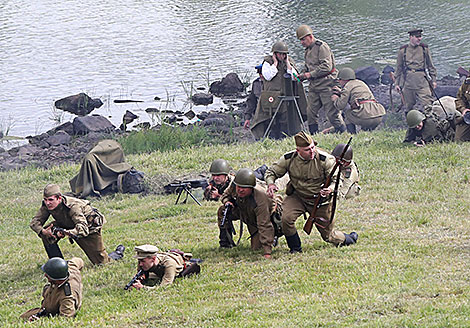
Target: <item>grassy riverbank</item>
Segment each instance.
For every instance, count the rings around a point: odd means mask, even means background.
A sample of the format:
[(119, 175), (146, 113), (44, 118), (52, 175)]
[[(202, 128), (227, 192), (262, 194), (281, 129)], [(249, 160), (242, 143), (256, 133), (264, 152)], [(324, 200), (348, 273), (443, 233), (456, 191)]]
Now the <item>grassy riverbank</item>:
[[(361, 133), (353, 138), (354, 155), (362, 174), (362, 194), (356, 199), (343, 201), (338, 205), (337, 227), (345, 232), (356, 231), (360, 234), (358, 244), (345, 248), (335, 248), (323, 242), (315, 231), (309, 236), (301, 232), (304, 254), (289, 255), (284, 237), (274, 251), (272, 260), (263, 260), (261, 253), (252, 253), (245, 237), (239, 248), (219, 251), (215, 214), (219, 204), (204, 202), (201, 208), (191, 201), (185, 205), (173, 205), (177, 196), (144, 196), (115, 194), (91, 202), (108, 217), (103, 234), (108, 251), (120, 243), (127, 247), (124, 260), (102, 267), (93, 267), (78, 247), (62, 240), (61, 246), (66, 257), (81, 256), (87, 264), (82, 272), (84, 281), (84, 296), (82, 308), (74, 320), (58, 318), (43, 319), (33, 325), (48, 327), (173, 327), (177, 326), (210, 327), (459, 327), (470, 325), (469, 285), (470, 267), (470, 201), (470, 172), (468, 168), (469, 144), (438, 144), (420, 148), (401, 144), (404, 131), (390, 132), (383, 130), (372, 133)], [(47, 182), (59, 183), (64, 190), (69, 190), (68, 180), (78, 172), (79, 165), (64, 165), (47, 170), (28, 169), (1, 173), (0, 224), (0, 318), (3, 327), (23, 326), (18, 317), (23, 311), (40, 305), (41, 289), (44, 281), (40, 267), (47, 259), (40, 240), (27, 226), (40, 204), (42, 189)], [(268, 140), (263, 143), (190, 148), (128, 156), (126, 160), (149, 175), (169, 174), (175, 176), (206, 171), (213, 159), (220, 157), (228, 159), (234, 168), (255, 167), (265, 163), (269, 165), (294, 146), (292, 140), (277, 142)], [(167, 289), (124, 292), (123, 287), (135, 272), (134, 245), (155, 242), (161, 249), (176, 248), (193, 252), (194, 256), (205, 260), (200, 276), (178, 281)], [(347, 141), (347, 135), (318, 136), (319, 146), (330, 150), (339, 142)], [(300, 231), (304, 219), (298, 219), (297, 226)]]

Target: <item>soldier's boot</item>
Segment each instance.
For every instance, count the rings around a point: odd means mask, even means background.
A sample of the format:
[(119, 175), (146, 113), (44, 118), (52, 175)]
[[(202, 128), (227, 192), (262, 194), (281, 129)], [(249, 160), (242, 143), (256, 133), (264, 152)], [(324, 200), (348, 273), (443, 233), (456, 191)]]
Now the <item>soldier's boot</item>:
[(346, 131), (346, 127), (345, 125), (341, 125), (337, 127), (335, 127), (334, 132), (337, 133), (342, 133)]
[(54, 257), (64, 258), (62, 253), (57, 243), (53, 243), (51, 244), (44, 244), (45, 249), (49, 258), (50, 259)]
[(125, 247), (122, 245), (118, 245), (114, 251), (108, 254), (109, 257), (114, 260), (119, 260), (123, 258), (124, 254)]
[(318, 124), (310, 124), (309, 127), (309, 131), (311, 135), (313, 135), (319, 132), (318, 129)]
[(297, 232), (295, 234), (290, 236), (286, 236), (286, 240), (289, 248), (290, 248), (290, 253), (302, 253), (301, 242), (300, 238)]
[(232, 241), (229, 239), (228, 234), (229, 232), (224, 228), (219, 227), (219, 244), (221, 248), (231, 248), (234, 246)]
[(357, 133), (355, 124), (349, 123), (351, 124), (346, 124), (346, 128), (348, 133), (352, 134), (356, 134)]
[(345, 234), (345, 241), (339, 245), (340, 247), (347, 246), (351, 245), (356, 243), (358, 238), (358, 234), (356, 232), (352, 232), (349, 234)]

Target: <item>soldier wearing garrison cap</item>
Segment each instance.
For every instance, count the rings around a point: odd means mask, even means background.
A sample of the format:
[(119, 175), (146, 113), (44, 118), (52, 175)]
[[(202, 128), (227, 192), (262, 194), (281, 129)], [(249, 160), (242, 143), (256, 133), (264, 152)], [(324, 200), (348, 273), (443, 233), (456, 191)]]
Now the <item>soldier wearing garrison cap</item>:
[[(266, 171), (265, 180), (268, 185), (268, 195), (273, 196), (278, 189), (274, 183), (278, 179), (288, 173), (291, 180), (286, 188), (286, 196), (282, 204), (283, 211), (282, 216), (282, 229), (291, 253), (302, 252), (301, 241), (295, 226), (296, 219), (303, 214), (311, 213), (316, 199), (320, 195), (325, 199), (317, 210), (317, 215), (330, 222), (332, 207), (332, 193), (337, 176), (337, 171), (333, 176), (331, 185), (327, 189), (323, 187), (328, 175), (335, 165), (336, 159), (328, 153), (316, 147), (316, 143), (311, 136), (302, 131), (295, 136), (296, 150), (285, 154), (272, 166)], [(338, 246), (347, 246), (355, 243), (357, 239), (357, 233), (346, 234), (335, 229), (335, 221), (333, 220), (324, 228), (317, 226), (323, 240)]]
[[(102, 227), (105, 222), (104, 216), (96, 209), (92, 207), (88, 201), (72, 197), (62, 195), (59, 186), (55, 184), (49, 184), (44, 187), (42, 205), (32, 220), (30, 224), (31, 229), (36, 232), (42, 240), (49, 258), (57, 257), (64, 258), (58, 245), (58, 241), (67, 235), (79, 245), (93, 264), (103, 264), (108, 263), (110, 259), (117, 260), (123, 258), (124, 246), (120, 245), (112, 252), (108, 255), (105, 249), (102, 238), (101, 231)], [(55, 221), (45, 225), (51, 215)], [(60, 228), (64, 231), (54, 231), (54, 228)]]
[(397, 63), (395, 87), (397, 91), (402, 93), (405, 101), (405, 111), (407, 112), (413, 108), (419, 99), (423, 106), (432, 104), (433, 100), (432, 91), (430, 88), (429, 81), (432, 85), (434, 89), (437, 85), (437, 72), (434, 66), (428, 45), (421, 42), (422, 38), (422, 29), (413, 29), (408, 31), (409, 37), (409, 43), (402, 46), (399, 50), (397, 56)]

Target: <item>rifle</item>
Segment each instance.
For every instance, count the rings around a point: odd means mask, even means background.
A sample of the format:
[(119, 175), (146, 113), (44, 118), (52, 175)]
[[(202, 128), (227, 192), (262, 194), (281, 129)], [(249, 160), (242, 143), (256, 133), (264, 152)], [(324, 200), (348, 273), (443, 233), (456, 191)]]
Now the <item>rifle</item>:
[(448, 116), (448, 114), (440, 100), (440, 99), (437, 94), (432, 84), (432, 82), (427, 75), (425, 71), (425, 78), (427, 81), (431, 91), (438, 101), (440, 105), (443, 110), (443, 111), (447, 118)]
[(460, 66), (457, 70), (457, 74), (459, 74), (459, 77), (466, 76), (464, 77), (468, 77), (470, 76), (470, 72), (465, 69), (464, 68)]
[(232, 207), (230, 204), (226, 203), (225, 208), (223, 213), (223, 217), (221, 221), (220, 227), (224, 229), (225, 229), (227, 237), (232, 246), (237, 246), (240, 242), (243, 232), (243, 222), (240, 218), (240, 235), (237, 243), (233, 242), (232, 234), (236, 235), (236, 231), (234, 227), (233, 222), (230, 218), (229, 216), (229, 212)]
[[(390, 85), (389, 95), (390, 95), (391, 108), (393, 108), (392, 91), (393, 85), (395, 85), (396, 81), (395, 75), (394, 72), (390, 72), (389, 74), (392, 81), (392, 82)], [(401, 100), (401, 105), (399, 106), (397, 111), (398, 111), (404, 106), (405, 102), (403, 94), (401, 90), (401, 88), (399, 92)]]
[[(332, 220), (326, 220), (325, 218), (317, 217), (316, 216), (317, 209), (321, 206), (322, 202), (325, 198), (318, 194), (315, 199), (314, 207), (309, 217), (305, 223), (303, 229), (308, 235), (310, 234), (314, 223), (324, 229)], [(349, 140), (344, 148), (339, 159), (336, 159), (336, 163), (331, 171), (322, 187), (323, 188), (327, 188), (331, 183), (332, 178), (338, 167), (341, 167), (344, 156), (351, 143), (352, 138), (351, 136)], [(336, 198), (337, 194), (332, 195)], [(336, 179), (340, 179), (339, 175)]]
[(73, 241), (77, 241), (79, 238), (80, 237), (76, 235), (69, 232), (64, 229), (59, 227), (53, 226), (52, 229), (52, 233), (55, 237), (59, 238), (58, 234), (59, 232), (69, 237), (70, 242), (73, 243)]
[(142, 277), (142, 275), (146, 272), (142, 269), (139, 269), (139, 270), (136, 274), (124, 288), (124, 290), (127, 290), (132, 287), (132, 286), (138, 279)]

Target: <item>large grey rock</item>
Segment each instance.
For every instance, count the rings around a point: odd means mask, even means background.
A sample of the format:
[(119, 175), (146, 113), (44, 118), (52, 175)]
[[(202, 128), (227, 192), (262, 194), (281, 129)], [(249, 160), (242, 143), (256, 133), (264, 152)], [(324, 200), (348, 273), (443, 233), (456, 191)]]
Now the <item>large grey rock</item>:
[(106, 118), (102, 116), (98, 115), (91, 115), (93, 116), (77, 117), (73, 120), (74, 135), (80, 135), (87, 134), (91, 132), (103, 132), (108, 133), (115, 129), (115, 126)]
[(208, 105), (213, 103), (213, 95), (208, 93), (195, 93), (191, 98), (191, 99), (195, 105)]
[(217, 96), (231, 95), (235, 95), (239, 94), (245, 90), (245, 88), (243, 84), (236, 73), (229, 73), (220, 81), (213, 82), (210, 86), (209, 92)]
[(64, 131), (60, 130), (55, 134), (51, 136), (50, 136), (45, 140), (48, 144), (52, 146), (56, 146), (70, 143), (72, 139), (72, 137)]
[(378, 84), (380, 75), (378, 71), (375, 67), (371, 66), (366, 66), (368, 67), (362, 67), (358, 68), (355, 70), (356, 76), (356, 78), (361, 80), (365, 82), (366, 84), (371, 85)]
[(99, 98), (93, 99), (84, 93), (79, 94), (70, 96), (57, 100), (54, 104), (56, 108), (75, 114), (79, 116), (84, 116), (88, 114), (96, 108), (102, 107), (103, 103)]

